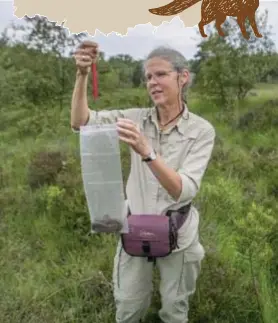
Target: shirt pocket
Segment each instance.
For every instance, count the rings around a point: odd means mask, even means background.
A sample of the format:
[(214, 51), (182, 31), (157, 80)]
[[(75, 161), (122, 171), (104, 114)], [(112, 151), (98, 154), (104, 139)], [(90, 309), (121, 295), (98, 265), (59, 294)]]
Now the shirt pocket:
[(194, 130), (189, 133), (189, 135), (185, 136), (178, 136), (170, 137), (167, 144), (167, 149), (166, 158), (167, 164), (175, 170), (177, 171), (182, 165), (182, 164), (192, 148), (198, 136), (199, 132), (198, 130)]

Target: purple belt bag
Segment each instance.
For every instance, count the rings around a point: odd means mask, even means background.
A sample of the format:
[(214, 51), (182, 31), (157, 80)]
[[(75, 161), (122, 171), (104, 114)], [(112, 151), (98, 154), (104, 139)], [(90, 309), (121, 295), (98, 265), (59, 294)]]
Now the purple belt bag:
[(185, 221), (189, 212), (191, 204), (190, 204), (176, 211), (169, 211), (164, 215), (143, 214), (135, 215), (132, 214), (128, 216), (129, 233), (125, 233), (121, 234), (122, 245), (126, 253), (132, 256), (143, 257), (147, 257), (149, 261), (151, 261), (158, 257), (164, 257), (170, 254), (174, 249), (178, 248), (177, 239), (178, 241), (178, 231)]

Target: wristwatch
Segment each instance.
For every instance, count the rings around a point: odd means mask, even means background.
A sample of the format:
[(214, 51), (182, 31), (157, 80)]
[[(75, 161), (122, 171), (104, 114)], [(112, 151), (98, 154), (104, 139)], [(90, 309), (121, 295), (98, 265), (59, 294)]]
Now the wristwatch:
[(147, 157), (143, 158), (142, 159), (143, 162), (148, 162), (152, 161), (156, 159), (156, 151), (152, 148), (151, 152), (150, 153)]

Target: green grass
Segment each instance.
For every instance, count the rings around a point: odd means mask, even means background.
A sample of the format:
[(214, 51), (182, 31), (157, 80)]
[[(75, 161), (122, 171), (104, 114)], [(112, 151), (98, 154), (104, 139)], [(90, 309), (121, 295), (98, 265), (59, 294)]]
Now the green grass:
[[(69, 126), (69, 114), (67, 109), (61, 112), (51, 109), (47, 112), (48, 118), (40, 123), (33, 114), (34, 129), (30, 130), (21, 110), (11, 112), (8, 108), (1, 111), (1, 118), (7, 122), (1, 134), (0, 154), (4, 157), (0, 170), (1, 187), (0, 198), (0, 287), (2, 291), (0, 301), (0, 323), (71, 323), (113, 323), (115, 312), (111, 280), (113, 261), (117, 240), (115, 236), (89, 235), (89, 219), (82, 185), (77, 135), (71, 133)], [(201, 190), (195, 202), (201, 213), (200, 232), (201, 240), (207, 252), (197, 290), (190, 303), (190, 323), (276, 323), (278, 317), (277, 264), (277, 228), (277, 197), (273, 188), (277, 183), (277, 150), (278, 134), (275, 128), (268, 130), (264, 123), (269, 119), (264, 119), (256, 126), (249, 125), (246, 129), (238, 129), (233, 122), (221, 122), (215, 117), (216, 109), (194, 99), (191, 106), (192, 110), (203, 115), (213, 123), (217, 131), (217, 140), (211, 163), (205, 176)], [(55, 178), (53, 182), (36, 189), (29, 186), (29, 170), (41, 177), (33, 158), (40, 151), (58, 151), (62, 151), (66, 166)], [(277, 86), (258, 85), (257, 96), (247, 98), (239, 113), (238, 119), (251, 110), (260, 114), (262, 104), (278, 96)], [(159, 322), (156, 313), (159, 308), (158, 277), (157, 271), (154, 279), (156, 287), (147, 322)], [(127, 148), (122, 145), (122, 157), (124, 178), (126, 182), (129, 168), (129, 157)], [(124, 105), (123, 93), (116, 95), (118, 105)], [(21, 121), (23, 135), (19, 135), (15, 121)], [(138, 91), (138, 100), (144, 100), (144, 95)], [(52, 172), (50, 165), (45, 171)], [(109, 100), (114, 101), (112, 93)]]

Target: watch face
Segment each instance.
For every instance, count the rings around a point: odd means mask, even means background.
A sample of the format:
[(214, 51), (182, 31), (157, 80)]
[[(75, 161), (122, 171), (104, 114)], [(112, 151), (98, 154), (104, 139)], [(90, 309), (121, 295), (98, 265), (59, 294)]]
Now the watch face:
[(156, 159), (156, 155), (154, 151), (152, 151), (149, 157), (151, 160), (155, 160)]
[(154, 151), (151, 151), (150, 155), (144, 159), (142, 160), (146, 162), (155, 160), (156, 159), (156, 155)]
[(154, 152), (152, 151), (150, 155), (150, 157), (153, 161), (156, 157), (156, 156)]

